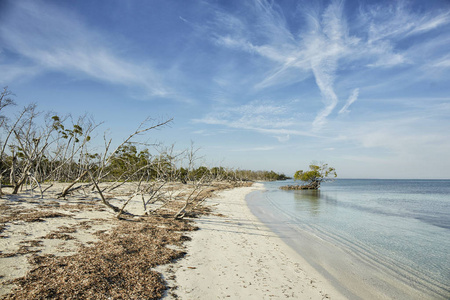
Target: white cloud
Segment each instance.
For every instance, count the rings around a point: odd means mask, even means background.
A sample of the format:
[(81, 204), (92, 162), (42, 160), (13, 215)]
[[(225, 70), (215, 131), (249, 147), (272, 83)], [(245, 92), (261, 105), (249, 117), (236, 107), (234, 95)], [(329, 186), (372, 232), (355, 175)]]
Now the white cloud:
[[(361, 51), (362, 54), (371, 55), (378, 57), (374, 62), (368, 64), (369, 67), (390, 67), (407, 63), (417, 63), (409, 59), (410, 49), (395, 50), (395, 46), (400, 42), (407, 38), (434, 30), (450, 23), (450, 13), (447, 11), (429, 11), (418, 13), (411, 10), (411, 6), (405, 1), (396, 1), (386, 5), (386, 3), (361, 7), (360, 22), (361, 29), (367, 28), (368, 37), (366, 47), (366, 51)], [(440, 41), (434, 41), (432, 40), (432, 44)], [(433, 52), (438, 48), (434, 47)], [(415, 47), (412, 47), (413, 52)]]
[(371, 44), (379, 40), (402, 39), (411, 35), (421, 34), (435, 29), (450, 23), (450, 13), (447, 11), (427, 11), (419, 13), (412, 11), (409, 1), (395, 1), (390, 3), (385, 3), (365, 6), (361, 6), (360, 21), (364, 26), (368, 26), (368, 42)]
[[(367, 69), (391, 69), (397, 66), (421, 66), (424, 62), (419, 60), (415, 46), (398, 48), (398, 44), (407, 37), (431, 31), (450, 23), (450, 13), (446, 11), (433, 11), (420, 14), (411, 11), (410, 6), (403, 1), (365, 6), (361, 6), (358, 26), (352, 28), (351, 34), (344, 13), (344, 1), (333, 1), (321, 11), (318, 7), (312, 8), (310, 2), (303, 2), (300, 11), (305, 14), (299, 16), (307, 22), (307, 26), (302, 28), (300, 33), (294, 34), (290, 29), (283, 14), (275, 3), (262, 0), (254, 1), (253, 19), (257, 25), (246, 23), (246, 19), (226, 18), (225, 27), (229, 29), (222, 34), (214, 35), (215, 40), (222, 46), (246, 52), (252, 55), (257, 55), (271, 62), (268, 66), (269, 70), (262, 79), (253, 86), (258, 90), (273, 86), (281, 86), (290, 83), (302, 81), (313, 76), (322, 96), (323, 108), (317, 112), (312, 125), (316, 131), (321, 130), (340, 101), (334, 86), (342, 68), (356, 64)], [(436, 62), (436, 67), (446, 67), (448, 63), (445, 59)], [(426, 43), (436, 45), (437, 39)], [(255, 33), (254, 28), (263, 29)], [(353, 102), (346, 102), (349, 106)], [(347, 107), (339, 113), (345, 112)]]
[(40, 72), (40, 67), (21, 63), (15, 64), (0, 64), (2, 70), (0, 73), (0, 82), (8, 83), (20, 80), (28, 79), (34, 76)]
[(430, 31), (447, 24), (450, 23), (450, 12), (446, 12), (436, 15), (426, 15), (417, 23), (416, 24), (415, 28), (409, 33), (411, 34), (418, 34)]
[(288, 141), (290, 140), (290, 136), (288, 133), (287, 135), (279, 136), (275, 136), (279, 142), (283, 142), (283, 143)]
[(446, 57), (445, 57), (436, 61), (429, 65), (432, 67), (435, 68), (450, 68), (450, 57), (448, 56)]
[[(448, 116), (450, 112), (450, 106), (447, 99), (442, 98), (440, 99), (430, 99), (426, 102), (415, 99), (410, 100), (412, 103), (408, 105), (409, 109), (400, 112), (382, 113), (384, 114), (376, 113), (364, 116), (360, 121), (352, 120), (352, 126), (343, 125), (338, 129), (342, 136), (335, 139), (346, 142), (353, 141), (363, 148), (370, 149), (379, 149), (381, 153), (386, 153), (406, 159), (417, 159), (426, 157), (431, 160), (438, 158), (442, 158), (444, 154), (450, 152), (450, 125), (448, 122)], [(402, 104), (407, 105), (404, 98)]]
[(105, 39), (102, 34), (98, 32), (93, 28), (88, 28), (79, 18), (68, 11), (62, 10), (48, 3), (35, 1), (15, 1), (6, 18), (1, 22), (0, 31), (0, 38), (3, 44), (9, 51), (19, 54), (28, 60), (28, 68), (43, 72), (51, 70), (82, 77), (86, 77), (116, 84), (141, 88), (150, 96), (165, 96), (171, 93), (154, 70), (147, 64), (137, 63), (123, 57), (119, 54), (114, 52), (114, 46), (111, 40)]
[(260, 147), (256, 147), (246, 148), (241, 148), (230, 150), (233, 152), (246, 152), (263, 151), (270, 151), (276, 149), (276, 147), (274, 146), (264, 146)]
[(346, 103), (341, 109), (338, 114), (347, 113), (350, 111), (348, 109), (352, 103), (353, 104), (358, 98), (359, 93), (359, 89), (358, 88), (353, 90)]
[(260, 21), (257, 25), (266, 29), (264, 38), (257, 41), (252, 41), (252, 37), (240, 29), (247, 27), (243, 22), (234, 21), (233, 24), (240, 24), (232, 28), (240, 30), (232, 31), (222, 36), (215, 36), (217, 42), (223, 46), (241, 50), (253, 54), (257, 54), (268, 59), (277, 64), (273, 70), (263, 80), (256, 84), (255, 88), (259, 89), (282, 83), (280, 79), (288, 77), (292, 80), (297, 76), (297, 81), (304, 80), (312, 74), (321, 93), (325, 107), (317, 115), (313, 123), (314, 129), (319, 129), (326, 123), (326, 119), (334, 109), (338, 102), (338, 97), (334, 90), (338, 60), (348, 54), (349, 50), (348, 46), (356, 41), (348, 36), (348, 28), (343, 16), (343, 1), (333, 1), (325, 10), (323, 14), (308, 14), (309, 24), (309, 29), (305, 30), (307, 34), (296, 37), (289, 31), (284, 17), (275, 4), (270, 4), (266, 1), (255, 1), (256, 10)]
[(256, 132), (272, 136), (278, 139), (280, 142), (287, 141), (291, 135), (316, 136), (310, 132), (297, 130), (301, 126), (293, 109), (295, 101), (289, 103), (284, 105), (279, 105), (271, 101), (252, 101), (251, 103), (235, 107), (218, 107), (212, 112), (200, 119), (194, 119), (193, 122), (214, 125), (221, 125), (230, 128)]
[(340, 1), (333, 1), (326, 9), (321, 20), (315, 20), (314, 25), (321, 24), (320, 29), (316, 29), (313, 33), (304, 40), (305, 47), (307, 47), (308, 59), (311, 64), (311, 68), (315, 78), (316, 83), (320, 90), (322, 95), (322, 99), (325, 105), (324, 109), (318, 113), (313, 123), (313, 127), (317, 130), (322, 128), (326, 121), (326, 119), (334, 109), (339, 101), (334, 89), (334, 83), (336, 79), (336, 73), (338, 66), (338, 60), (348, 53), (347, 42), (348, 31), (347, 26), (343, 17), (343, 3)]

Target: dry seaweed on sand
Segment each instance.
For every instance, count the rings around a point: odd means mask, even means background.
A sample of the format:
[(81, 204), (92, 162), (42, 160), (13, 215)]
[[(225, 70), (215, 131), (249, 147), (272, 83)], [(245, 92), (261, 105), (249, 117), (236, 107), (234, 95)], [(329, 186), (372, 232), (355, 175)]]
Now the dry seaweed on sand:
[[(128, 220), (114, 220), (116, 226), (112, 229), (101, 229), (96, 231), (98, 242), (88, 241), (89, 246), (81, 246), (77, 253), (69, 256), (51, 255), (40, 253), (34, 253), (36, 248), (30, 248), (31, 244), (23, 245), (22, 250), (29, 254), (28, 259), (31, 269), (25, 277), (10, 280), (4, 284), (16, 286), (4, 299), (42, 299), (46, 298), (63, 299), (160, 299), (168, 287), (160, 274), (154, 270), (156, 266), (169, 263), (182, 257), (186, 254), (182, 249), (183, 242), (191, 239), (185, 232), (199, 229), (191, 221), (184, 219), (174, 219), (175, 212), (186, 203), (184, 199), (173, 198), (164, 208), (150, 213), (146, 216), (132, 218)], [(212, 186), (205, 186), (203, 192), (191, 200), (185, 217), (194, 217), (199, 214), (208, 213), (210, 209), (202, 205), (204, 199), (210, 197), (214, 191), (234, 187), (229, 184), (219, 184)], [(69, 226), (60, 226), (42, 238), (54, 238), (61, 239), (70, 238), (69, 234), (83, 229), (90, 228), (95, 223), (109, 223), (113, 220), (91, 218)], [(27, 210), (18, 208), (6, 214), (4, 221), (20, 220), (45, 217), (34, 210)], [(98, 207), (98, 203), (93, 205), (80, 206), (75, 208), (85, 211)], [(47, 210), (46, 217), (58, 217), (52, 212)], [(59, 206), (60, 210), (64, 204)]]
[(52, 239), (67, 240), (71, 240), (75, 239), (74, 237), (68, 234), (60, 232), (52, 232), (42, 237), (42, 238), (47, 239)]
[(5, 296), (5, 299), (41, 299), (45, 298), (66, 299), (159, 299), (166, 288), (161, 275), (151, 269), (158, 265), (167, 263), (184, 256), (185, 252), (166, 247), (168, 245), (181, 245), (187, 238), (182, 232), (196, 229), (185, 220), (176, 220), (155, 216), (147, 218), (142, 218), (139, 222), (119, 221), (119, 225), (109, 233), (100, 234), (100, 240), (92, 247), (85, 247), (76, 255), (62, 257), (33, 255), (28, 261), (35, 267), (24, 277), (11, 281), (19, 286), (10, 294)]
[(75, 239), (74, 237), (68, 234), (69, 233), (74, 233), (77, 231), (75, 227), (60, 226), (57, 231), (51, 232), (48, 234), (42, 237), (42, 238), (47, 239), (51, 239), (70, 240)]
[(69, 216), (66, 214), (49, 211), (37, 211), (31, 212), (27, 209), (22, 211), (18, 210), (11, 214), (7, 216), (2, 217), (0, 220), (3, 223), (15, 221), (36, 222), (40, 222), (45, 221), (42, 219), (49, 218), (53, 218), (64, 217)]

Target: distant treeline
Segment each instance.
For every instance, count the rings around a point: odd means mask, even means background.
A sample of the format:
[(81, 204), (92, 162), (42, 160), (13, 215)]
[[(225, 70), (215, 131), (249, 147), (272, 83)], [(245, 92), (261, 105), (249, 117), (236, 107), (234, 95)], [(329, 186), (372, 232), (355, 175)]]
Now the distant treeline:
[(188, 182), (200, 180), (207, 177), (211, 180), (244, 181), (273, 181), (290, 179), (285, 174), (268, 171), (237, 170), (223, 167), (209, 167), (205, 166), (193, 167), (177, 167), (177, 163), (183, 158), (171, 155), (165, 151), (156, 155), (151, 155), (149, 149), (138, 151), (135, 145), (123, 144), (111, 156), (107, 165), (102, 160), (102, 155), (85, 153), (83, 161), (79, 157), (62, 160), (54, 157), (50, 159), (47, 154), (29, 162), (30, 154), (20, 147), (16, 147), (12, 154), (3, 153), (0, 168), (2, 179), (2, 184), (11, 185), (16, 185), (25, 172), (39, 182), (51, 181), (66, 182), (76, 181), (87, 169), (96, 174), (102, 174), (102, 181), (137, 181), (142, 180), (146, 181), (159, 180)]
[(258, 181), (271, 181), (284, 180), (291, 179), (291, 178), (282, 173), (277, 173), (273, 171), (262, 171), (242, 170), (237, 170), (236, 173), (240, 175), (238, 176), (247, 180)]

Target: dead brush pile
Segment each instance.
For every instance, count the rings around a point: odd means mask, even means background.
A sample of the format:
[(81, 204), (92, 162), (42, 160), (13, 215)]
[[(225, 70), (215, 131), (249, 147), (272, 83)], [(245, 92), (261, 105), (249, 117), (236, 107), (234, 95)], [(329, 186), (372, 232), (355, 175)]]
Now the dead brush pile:
[(29, 261), (34, 267), (26, 276), (13, 281), (18, 287), (3, 299), (157, 299), (161, 298), (166, 288), (160, 274), (153, 270), (155, 266), (168, 263), (184, 256), (185, 252), (167, 247), (167, 245), (180, 246), (187, 238), (182, 232), (196, 229), (185, 220), (177, 220), (155, 216), (143, 218), (138, 221), (118, 221), (119, 225), (109, 234), (100, 234), (100, 241), (91, 247), (84, 247), (75, 255), (62, 257), (33, 255)]

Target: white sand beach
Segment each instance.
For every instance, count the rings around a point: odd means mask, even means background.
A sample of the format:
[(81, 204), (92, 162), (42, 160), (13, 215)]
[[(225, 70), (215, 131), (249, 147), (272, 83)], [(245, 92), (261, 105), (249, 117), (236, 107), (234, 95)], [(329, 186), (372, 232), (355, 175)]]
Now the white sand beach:
[[(164, 279), (169, 287), (164, 297), (168, 299), (307, 299), (343, 299), (344, 297), (300, 256), (264, 225), (252, 214), (246, 204), (245, 197), (248, 193), (263, 188), (263, 184), (255, 184), (251, 187), (239, 187), (220, 191), (203, 204), (211, 208), (213, 213), (193, 219), (199, 230), (186, 232), (193, 239), (180, 246), (165, 246), (187, 252), (186, 256), (171, 263), (156, 267), (155, 270), (162, 272)], [(34, 253), (41, 255), (71, 256), (81, 250), (80, 246), (97, 246), (98, 232), (109, 232), (118, 225), (115, 216), (101, 204), (80, 193), (69, 201), (52, 197), (42, 199), (37, 195), (25, 193), (17, 196), (9, 196), (1, 200), (1, 205), (10, 218), (3, 230), (0, 242), (1, 251), (0, 268), (1, 297), (9, 293), (14, 286), (9, 281), (26, 275), (33, 267), (28, 261)], [(117, 195), (114, 201), (124, 201), (125, 197)], [(138, 200), (130, 208), (139, 204)], [(59, 185), (55, 190), (61, 190)]]
[(206, 204), (214, 207), (213, 214), (201, 217), (196, 222), (200, 229), (192, 233), (192, 241), (187, 243), (187, 256), (176, 265), (175, 275), (177, 288), (174, 292), (182, 299), (287, 299), (345, 299), (342, 295), (311, 267), (294, 251), (257, 219), (250, 211), (246, 204), (245, 197), (249, 192), (262, 188), (262, 184), (256, 184), (252, 187), (245, 187), (222, 191), (215, 197), (208, 200)]
[[(7, 282), (26, 275), (32, 268), (28, 260), (34, 253), (45, 255), (67, 256), (75, 254), (81, 246), (88, 246), (98, 241), (98, 237), (96, 233), (109, 230), (114, 226), (115, 220), (112, 215), (105, 207), (86, 200), (81, 197), (69, 202), (63, 199), (48, 198), (40, 199), (38, 194), (21, 193), (23, 194), (4, 196), (0, 201), (4, 218), (10, 217), (13, 221), (9, 221), (0, 236), (0, 298), (11, 291), (14, 285)], [(63, 185), (57, 183), (58, 191), (62, 190)]]

